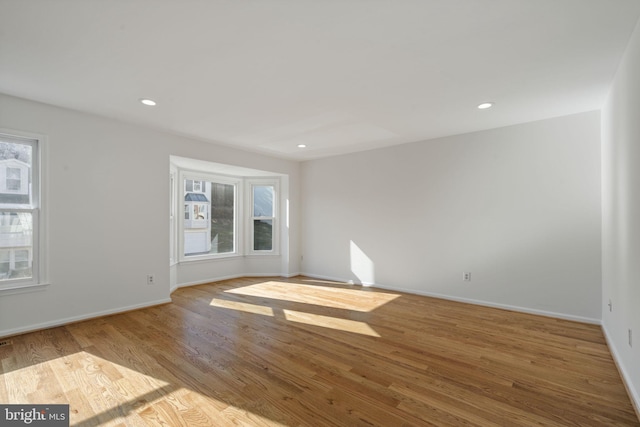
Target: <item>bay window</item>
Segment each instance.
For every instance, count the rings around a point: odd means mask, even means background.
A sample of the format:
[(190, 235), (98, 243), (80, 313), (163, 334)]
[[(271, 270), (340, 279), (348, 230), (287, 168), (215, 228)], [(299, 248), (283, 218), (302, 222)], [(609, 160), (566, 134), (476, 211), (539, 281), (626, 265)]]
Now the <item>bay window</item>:
[(171, 185), (171, 199), (175, 207), (177, 221), (171, 223), (172, 237), (170, 251), (176, 254), (178, 262), (195, 261), (251, 255), (279, 255), (279, 178), (274, 176), (262, 178), (212, 174), (207, 171), (201, 171), (182, 169), (180, 165), (171, 163), (175, 176), (175, 185)]

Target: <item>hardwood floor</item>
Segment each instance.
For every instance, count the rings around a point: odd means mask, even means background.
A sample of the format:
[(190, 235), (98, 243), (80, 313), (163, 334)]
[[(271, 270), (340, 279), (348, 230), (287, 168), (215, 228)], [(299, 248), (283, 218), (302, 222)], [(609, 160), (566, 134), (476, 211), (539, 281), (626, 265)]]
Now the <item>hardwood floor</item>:
[(319, 281), (301, 277), (290, 279), (240, 279), (180, 289), (172, 295), (173, 303), (13, 337), (11, 346), (0, 347), (0, 403), (70, 403), (72, 426), (239, 426), (372, 426), (470, 425), (487, 426), (567, 426), (640, 425), (598, 326), (553, 319), (399, 293)]

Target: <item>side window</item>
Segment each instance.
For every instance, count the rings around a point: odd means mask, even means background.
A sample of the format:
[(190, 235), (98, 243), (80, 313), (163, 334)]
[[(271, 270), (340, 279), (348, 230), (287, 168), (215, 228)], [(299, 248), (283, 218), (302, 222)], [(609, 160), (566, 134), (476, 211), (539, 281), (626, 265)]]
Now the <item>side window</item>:
[(256, 252), (273, 252), (275, 247), (276, 211), (276, 199), (277, 201), (276, 186), (273, 184), (251, 184), (251, 210), (252, 250)]
[(19, 137), (12, 135), (0, 134), (0, 289), (20, 284), (38, 284), (38, 268), (37, 264), (38, 256), (39, 229), (38, 224), (39, 195), (38, 140)]

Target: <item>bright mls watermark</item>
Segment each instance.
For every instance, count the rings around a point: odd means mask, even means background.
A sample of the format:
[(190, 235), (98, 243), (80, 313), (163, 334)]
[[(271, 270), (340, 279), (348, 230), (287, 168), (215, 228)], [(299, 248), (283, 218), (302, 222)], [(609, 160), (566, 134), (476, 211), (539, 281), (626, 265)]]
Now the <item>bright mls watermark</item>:
[(69, 427), (69, 405), (65, 404), (39, 405), (6, 405), (0, 404), (0, 426), (30, 426), (53, 427)]

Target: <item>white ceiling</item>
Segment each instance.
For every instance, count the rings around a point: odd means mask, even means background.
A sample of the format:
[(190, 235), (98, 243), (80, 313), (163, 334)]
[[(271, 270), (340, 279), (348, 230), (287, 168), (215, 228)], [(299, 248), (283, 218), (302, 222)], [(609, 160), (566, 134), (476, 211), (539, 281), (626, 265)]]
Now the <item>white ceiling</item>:
[[(221, 144), (302, 160), (504, 126), (600, 108), (640, 12), (640, 0), (115, 0), (0, 0), (0, 92), (136, 123)], [(158, 101), (156, 108), (145, 107), (137, 101), (144, 96)], [(495, 101), (494, 109), (477, 111), (477, 103)], [(309, 145), (305, 150), (296, 147), (300, 142)]]

